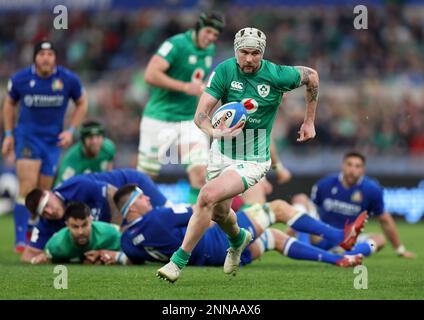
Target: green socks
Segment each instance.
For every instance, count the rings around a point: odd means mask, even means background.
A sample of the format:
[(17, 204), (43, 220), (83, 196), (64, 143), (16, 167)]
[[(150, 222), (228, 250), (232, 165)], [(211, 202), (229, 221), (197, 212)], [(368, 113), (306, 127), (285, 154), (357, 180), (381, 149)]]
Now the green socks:
[(241, 246), (245, 238), (246, 232), (244, 228), (240, 228), (240, 232), (239, 233), (236, 237), (232, 238), (228, 237), (230, 245), (232, 248), (236, 249)]
[(188, 253), (186, 252), (180, 247), (172, 256), (170, 260), (176, 264), (179, 268), (179, 269), (183, 269), (187, 264), (191, 255), (191, 253)]

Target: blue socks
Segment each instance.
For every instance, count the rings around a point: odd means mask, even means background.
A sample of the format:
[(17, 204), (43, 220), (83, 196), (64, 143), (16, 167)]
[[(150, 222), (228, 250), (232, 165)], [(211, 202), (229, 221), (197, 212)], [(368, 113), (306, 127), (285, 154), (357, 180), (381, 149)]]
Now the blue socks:
[(26, 244), (26, 236), (28, 225), (28, 221), (30, 217), (30, 214), (27, 209), (23, 204), (19, 203), (18, 199), (15, 204), (13, 216), (14, 216), (15, 232), (15, 245), (21, 245), (25, 246)]
[(332, 242), (334, 246), (340, 243), (344, 240), (344, 231), (340, 229), (335, 228), (311, 217), (307, 214), (303, 213), (299, 213), (289, 220), (286, 225), (288, 225), (297, 231), (308, 233), (320, 236)]
[(323, 262), (331, 264), (336, 264), (337, 261), (343, 257), (343, 256), (331, 253), (302, 242), (298, 241), (293, 238), (289, 238), (286, 243), (283, 250), (283, 254), (293, 259), (303, 260), (316, 261)]

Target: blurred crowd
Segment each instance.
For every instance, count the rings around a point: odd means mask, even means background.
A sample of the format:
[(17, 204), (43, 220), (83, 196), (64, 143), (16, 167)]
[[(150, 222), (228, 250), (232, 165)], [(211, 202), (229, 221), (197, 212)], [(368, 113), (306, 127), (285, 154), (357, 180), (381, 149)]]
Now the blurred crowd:
[[(268, 38), (265, 58), (281, 64), (310, 66), (318, 70), (321, 82), (320, 95), (316, 124), (318, 136), (316, 140), (300, 147), (296, 142), (296, 136), (303, 117), (304, 105), (302, 92), (289, 93), (284, 99), (273, 134), (281, 150), (294, 150), (307, 153), (323, 149), (345, 149), (354, 147), (368, 154), (424, 154), (424, 41), (424, 7), (403, 7), (395, 5), (368, 9), (368, 30), (355, 30), (353, 26), (354, 13), (351, 8), (338, 7), (254, 8), (223, 7), (228, 25), (217, 43), (217, 55), (213, 65), (233, 55), (233, 36), (238, 29), (249, 25), (257, 27), (265, 32)], [(165, 38), (194, 26), (198, 12), (150, 9), (141, 11), (91, 12), (70, 12), (69, 30), (52, 30), (53, 14), (2, 14), (0, 21), (0, 83), (4, 94), (7, 78), (17, 70), (31, 62), (34, 42), (47, 37), (55, 43), (59, 53), (59, 62), (75, 71), (82, 79), (89, 95), (89, 116), (102, 120), (108, 129), (108, 134), (119, 145), (137, 149), (140, 114), (149, 96), (149, 90), (143, 79), (143, 72), (148, 60)]]

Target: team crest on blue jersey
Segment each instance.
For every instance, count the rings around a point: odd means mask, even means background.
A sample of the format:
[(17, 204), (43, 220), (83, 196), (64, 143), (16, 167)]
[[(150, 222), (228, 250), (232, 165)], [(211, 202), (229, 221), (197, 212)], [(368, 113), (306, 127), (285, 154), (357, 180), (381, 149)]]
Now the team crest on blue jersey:
[(257, 86), (257, 90), (259, 95), (264, 98), (267, 97), (270, 92), (270, 85), (262, 84), (261, 84)]
[(29, 85), (32, 89), (35, 85), (35, 80), (33, 79), (29, 82)]
[(54, 79), (52, 85), (52, 90), (55, 91), (59, 91), (63, 89), (63, 85), (64, 86), (62, 81), (60, 80), (62, 79)]
[(360, 191), (356, 191), (352, 194), (351, 199), (352, 202), (358, 202), (356, 203), (362, 202), (363, 198), (362, 193)]

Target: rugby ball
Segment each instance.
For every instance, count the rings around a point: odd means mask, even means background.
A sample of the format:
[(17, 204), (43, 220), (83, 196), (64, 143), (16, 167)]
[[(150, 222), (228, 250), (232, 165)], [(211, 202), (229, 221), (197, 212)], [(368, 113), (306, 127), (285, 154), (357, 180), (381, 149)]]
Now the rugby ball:
[(225, 104), (218, 108), (214, 113), (211, 121), (213, 128), (219, 127), (222, 117), (224, 116), (225, 123), (228, 128), (232, 128), (242, 122), (246, 122), (247, 118), (247, 113), (246, 109), (242, 103), (238, 102), (231, 102), (226, 104)]

